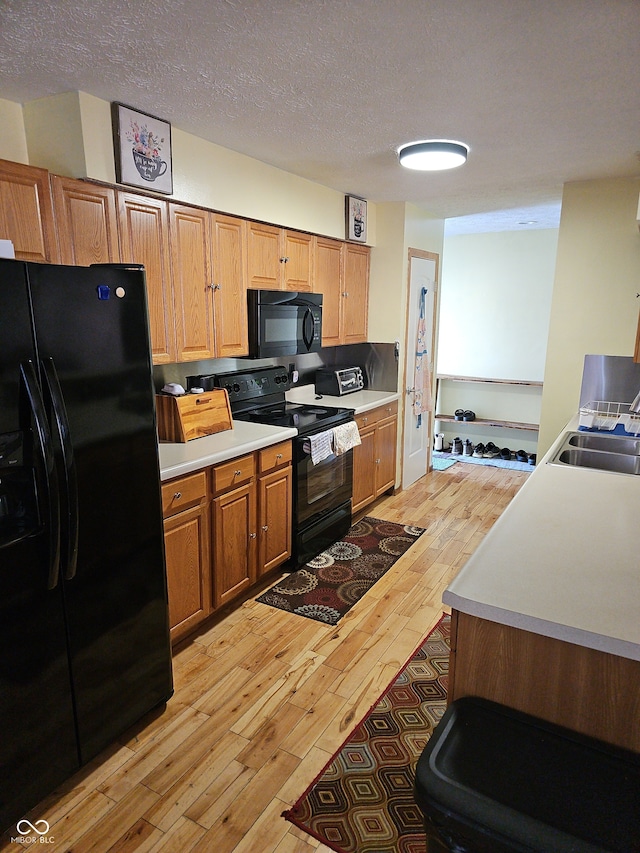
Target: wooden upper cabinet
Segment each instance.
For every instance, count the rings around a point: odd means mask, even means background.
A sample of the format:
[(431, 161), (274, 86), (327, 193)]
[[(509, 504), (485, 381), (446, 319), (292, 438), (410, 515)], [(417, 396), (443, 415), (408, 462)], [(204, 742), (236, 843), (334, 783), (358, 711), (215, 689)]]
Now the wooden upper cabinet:
[(345, 250), (343, 310), (344, 314), (343, 331), (343, 343), (347, 344), (367, 341), (368, 330), (368, 303), (370, 247), (355, 244), (345, 243)]
[(314, 291), (322, 294), (323, 298), (322, 339), (323, 346), (335, 346), (342, 343), (341, 339), (343, 262), (343, 245), (340, 241), (316, 237), (315, 260)]
[(79, 180), (55, 176), (51, 177), (53, 191), (54, 209), (58, 231), (60, 259), (63, 264), (86, 266), (99, 263), (118, 263), (120, 259), (117, 218), (116, 197), (114, 189)]
[(251, 221), (247, 223), (247, 284), (248, 288), (300, 291), (311, 291), (313, 287), (312, 277), (313, 251), (313, 236), (301, 232), (291, 231), (273, 226)]
[(143, 264), (145, 268), (153, 363), (157, 364), (174, 362), (176, 358), (175, 329), (172, 298), (168, 206), (166, 201), (123, 191), (118, 191), (118, 207), (121, 253), (122, 262)]
[(304, 233), (289, 231), (282, 231), (282, 237), (283, 255), (282, 272), (284, 276), (283, 288), (292, 291), (311, 291), (313, 284), (313, 270), (312, 266), (313, 258), (313, 236)]
[(171, 251), (177, 349), (178, 361), (189, 361), (213, 358), (215, 354), (213, 312), (210, 240), (211, 214), (205, 210), (174, 204), (169, 204)]
[(215, 339), (216, 357), (227, 357), (248, 355), (248, 329), (245, 268), (246, 221), (240, 219), (216, 214), (213, 218), (212, 230), (213, 234), (213, 282), (214, 316), (216, 332)]
[(58, 249), (56, 240), (50, 184), (48, 171), (0, 159), (0, 238), (11, 240), (14, 246), (16, 258), (21, 260), (54, 263), (58, 262)]
[(281, 269), (280, 228), (251, 221), (247, 223), (247, 287), (253, 289), (281, 289)]

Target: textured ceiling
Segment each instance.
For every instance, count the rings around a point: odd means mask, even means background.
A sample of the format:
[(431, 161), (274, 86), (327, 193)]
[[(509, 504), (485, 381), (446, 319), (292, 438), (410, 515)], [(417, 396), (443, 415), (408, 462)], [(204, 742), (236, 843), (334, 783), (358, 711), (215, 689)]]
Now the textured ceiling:
[[(472, 215), (489, 214), (506, 228), (539, 216), (538, 222), (555, 224), (564, 181), (640, 175), (640, 2), (636, 0), (271, 0), (158, 0), (145, 4), (128, 0), (0, 0), (0, 97), (19, 102), (78, 89), (108, 101), (120, 101), (159, 116), (183, 130), (327, 186), (377, 201), (409, 201), (441, 217), (459, 217), (462, 231)], [(470, 147), (468, 164), (450, 173), (411, 173), (399, 167), (394, 150), (403, 142), (429, 137), (464, 140)]]

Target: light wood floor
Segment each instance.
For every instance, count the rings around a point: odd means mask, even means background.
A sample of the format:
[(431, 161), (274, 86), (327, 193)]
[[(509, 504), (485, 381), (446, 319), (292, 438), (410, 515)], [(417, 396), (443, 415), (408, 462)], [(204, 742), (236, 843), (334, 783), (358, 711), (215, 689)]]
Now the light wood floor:
[[(442, 614), (441, 594), (529, 475), (523, 472), (459, 463), (444, 472), (432, 472), (408, 490), (379, 501), (368, 513), (374, 517), (425, 527), (426, 533), (334, 628), (248, 600), (176, 650), (174, 661), (175, 694), (162, 714), (146, 720), (31, 813), (32, 821), (47, 819), (54, 842), (45, 848), (60, 853), (141, 853), (202, 851), (216, 853), (326, 853), (328, 849), (280, 817), (299, 797), (390, 682)], [(0, 850), (16, 852), (17, 846), (5, 835)]]

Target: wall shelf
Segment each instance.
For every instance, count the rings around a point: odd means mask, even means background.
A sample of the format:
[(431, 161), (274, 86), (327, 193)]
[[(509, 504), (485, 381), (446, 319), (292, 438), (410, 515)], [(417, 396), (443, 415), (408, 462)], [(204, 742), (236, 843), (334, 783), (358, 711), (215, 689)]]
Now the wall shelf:
[[(441, 374), (436, 375), (437, 384), (436, 399), (440, 402), (441, 382), (469, 383), (479, 386), (502, 386), (506, 391), (509, 387), (522, 389), (522, 393), (526, 393), (526, 388), (531, 388), (534, 393), (538, 393), (536, 389), (541, 389), (543, 385), (542, 381), (528, 380), (513, 380), (494, 378)], [(539, 423), (518, 420), (507, 418), (489, 418), (477, 417), (471, 421), (457, 420), (453, 414), (445, 413), (436, 413), (435, 420), (445, 423), (455, 423), (464, 429), (475, 425), (482, 427), (521, 430), (533, 432), (539, 432)]]

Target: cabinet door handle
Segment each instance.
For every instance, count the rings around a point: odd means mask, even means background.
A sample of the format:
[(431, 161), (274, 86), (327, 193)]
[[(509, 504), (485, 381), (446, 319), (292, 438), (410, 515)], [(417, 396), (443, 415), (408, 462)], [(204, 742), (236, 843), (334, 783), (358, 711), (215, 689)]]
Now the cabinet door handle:
[(221, 289), (221, 285), (220, 284), (216, 284), (212, 283), (209, 286), (210, 290), (216, 291)]
[(289, 261), (289, 257), (288, 257), (285, 256), (280, 258), (280, 262), (285, 264)]
[(257, 534), (255, 533), (250, 533), (249, 536), (250, 539), (256, 539)]
[(268, 525), (263, 525), (261, 529), (265, 532), (269, 531), (268, 530)]
[(174, 500), (178, 500), (181, 499), (182, 495), (181, 492), (177, 492), (175, 493), (174, 494)]

